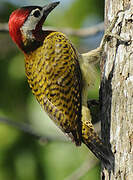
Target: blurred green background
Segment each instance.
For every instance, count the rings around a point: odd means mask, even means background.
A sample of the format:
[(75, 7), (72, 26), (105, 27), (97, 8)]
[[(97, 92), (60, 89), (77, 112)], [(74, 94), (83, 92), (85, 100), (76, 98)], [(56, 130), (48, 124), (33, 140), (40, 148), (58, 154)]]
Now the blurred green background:
[[(75, 147), (75, 145), (68, 141), (65, 142), (65, 137), (63, 133), (57, 128), (44, 112), (33, 96), (27, 82), (25, 75), (23, 55), (11, 40), (8, 33), (0, 33), (0, 34), (0, 117), (4, 117), (18, 122), (22, 122), (30, 124), (36, 132), (37, 132), (48, 137), (54, 138), (51, 142), (40, 143), (37, 139), (15, 128), (1, 122), (0, 123), (0, 180), (62, 180), (68, 177), (79, 168), (87, 161), (89, 163), (94, 157), (83, 144), (80, 148)], [(74, 28), (88, 27), (103, 21), (104, 1), (102, 0), (60, 0), (60, 4), (49, 16), (44, 25), (53, 26), (59, 28), (69, 27)], [(48, 0), (6, 0), (0, 0), (0, 23), (8, 22), (9, 16), (12, 11), (17, 8), (26, 5), (43, 5), (49, 2)], [(98, 46), (98, 45), (103, 34), (102, 32), (94, 36), (82, 39), (75, 37), (69, 37), (79, 52), (85, 52)], [(84, 174), (80, 179), (83, 180), (100, 180), (100, 163), (95, 166)], [(94, 89), (87, 95), (91, 98), (98, 98), (99, 72), (97, 72), (97, 81)], [(59, 141), (53, 140), (59, 138), (64, 140)]]

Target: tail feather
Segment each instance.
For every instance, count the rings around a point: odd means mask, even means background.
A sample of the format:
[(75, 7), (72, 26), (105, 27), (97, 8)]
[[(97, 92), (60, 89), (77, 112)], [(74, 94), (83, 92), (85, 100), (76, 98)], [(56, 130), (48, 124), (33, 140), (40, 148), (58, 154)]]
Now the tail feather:
[(91, 122), (91, 118), (89, 109), (85, 107), (84, 106), (83, 111), (84, 111), (82, 115), (82, 142), (94, 153), (96, 157), (102, 161), (103, 165), (109, 172), (114, 170), (114, 156), (111, 150), (106, 147), (108, 146), (106, 146), (95, 132), (93, 126)]
[(111, 150), (110, 150), (102, 143), (101, 139), (97, 136), (95, 132), (93, 132), (95, 133), (91, 135), (93, 136), (88, 136), (88, 137), (87, 139), (85, 135), (82, 135), (82, 140), (85, 145), (93, 152), (98, 159), (100, 159), (103, 164), (103, 165), (110, 173), (111, 169), (113, 172), (114, 168), (114, 156)]

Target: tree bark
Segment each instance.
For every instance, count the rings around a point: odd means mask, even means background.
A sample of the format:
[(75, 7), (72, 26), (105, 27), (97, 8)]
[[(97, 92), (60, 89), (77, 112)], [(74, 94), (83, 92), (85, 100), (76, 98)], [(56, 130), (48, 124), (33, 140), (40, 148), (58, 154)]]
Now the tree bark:
[[(108, 42), (106, 46), (101, 68), (102, 74), (101, 80), (100, 97), (100, 103), (101, 117), (102, 125), (101, 123), (102, 138), (109, 148), (110, 146), (115, 157), (114, 168), (114, 174), (112, 171), (110, 174), (104, 169), (102, 173), (102, 179), (105, 180), (111, 179), (112, 180), (133, 180), (133, 44), (132, 40), (130, 45), (125, 44), (113, 38)], [(116, 13), (120, 10), (126, 9), (124, 13), (120, 12), (119, 14), (119, 18), (112, 33), (116, 33), (125, 39), (129, 39), (133, 37), (133, 0), (106, 0), (105, 5), (105, 26), (107, 27), (112, 20)]]

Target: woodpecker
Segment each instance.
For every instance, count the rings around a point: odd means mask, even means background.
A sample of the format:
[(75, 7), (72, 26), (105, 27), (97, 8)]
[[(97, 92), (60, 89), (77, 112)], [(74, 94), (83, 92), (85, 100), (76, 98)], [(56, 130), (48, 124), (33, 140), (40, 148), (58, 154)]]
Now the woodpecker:
[(89, 52), (84, 54), (80, 54), (75, 48), (69, 39), (63, 33), (55, 31), (42, 29), (43, 24), (46, 19), (48, 15), (60, 2), (54, 2), (49, 4), (42, 7), (38, 6), (28, 6), (20, 8), (14, 11), (11, 15), (9, 19), (9, 32), (12, 39), (22, 51), (24, 53), (25, 61), (25, 70), (29, 85), (31, 87), (32, 91), (36, 98), (39, 103), (49, 116), (64, 133), (71, 137), (72, 141), (78, 146), (83, 142), (103, 163), (106, 169), (112, 169), (113, 163), (113, 155), (111, 151), (104, 144), (97, 134), (95, 133), (94, 128), (91, 122), (91, 118), (90, 111), (87, 106), (87, 97), (89, 89), (95, 80), (95, 72), (94, 72), (91, 64), (95, 64), (99, 61), (103, 51), (103, 49), (109, 35), (109, 32), (111, 32), (118, 17), (116, 18), (111, 27), (105, 34), (99, 47)]

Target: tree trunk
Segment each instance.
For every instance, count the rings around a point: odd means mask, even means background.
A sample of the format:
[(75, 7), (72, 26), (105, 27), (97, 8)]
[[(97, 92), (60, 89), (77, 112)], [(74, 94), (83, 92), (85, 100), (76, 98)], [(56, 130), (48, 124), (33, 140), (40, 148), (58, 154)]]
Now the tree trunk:
[[(109, 174), (106, 170), (103, 170), (102, 175), (102, 179), (105, 180), (111, 179), (112, 180), (133, 180), (133, 45), (132, 40), (130, 45), (125, 44), (113, 38), (108, 42), (106, 46), (101, 69), (102, 75), (100, 93), (101, 120), (102, 122), (101, 126), (102, 130), (102, 138), (107, 145), (111, 148), (115, 158), (114, 169), (114, 173)], [(111, 22), (116, 13), (120, 10), (126, 9), (124, 13), (120, 12), (119, 14), (119, 18), (114, 29), (113, 28), (113, 33), (116, 33), (125, 39), (132, 39), (133, 35), (133, 0), (106, 0), (105, 5), (105, 27), (109, 26), (109, 22)]]

